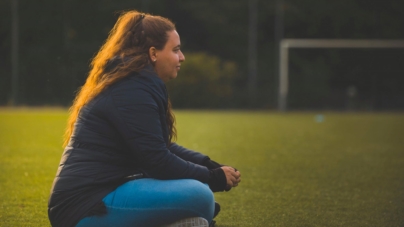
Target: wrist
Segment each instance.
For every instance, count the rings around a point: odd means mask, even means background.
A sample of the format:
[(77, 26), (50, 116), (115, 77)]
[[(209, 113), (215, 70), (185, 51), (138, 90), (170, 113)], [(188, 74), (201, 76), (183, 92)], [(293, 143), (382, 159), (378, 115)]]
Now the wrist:
[(209, 179), (208, 184), (210, 188), (213, 192), (223, 191), (226, 189), (227, 183), (226, 177), (224, 172), (223, 169), (219, 168), (215, 168), (215, 169), (210, 170), (210, 175)]
[(210, 170), (218, 168), (222, 167), (220, 166), (223, 166), (218, 163), (212, 160), (208, 157), (206, 157), (208, 158), (204, 160), (202, 164), (202, 165), (206, 167)]

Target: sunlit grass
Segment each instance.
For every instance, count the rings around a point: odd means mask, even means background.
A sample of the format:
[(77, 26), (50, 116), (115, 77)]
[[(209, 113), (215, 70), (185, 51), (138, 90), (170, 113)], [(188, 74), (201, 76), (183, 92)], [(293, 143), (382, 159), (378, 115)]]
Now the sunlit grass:
[(49, 222), (47, 219), (47, 201), (54, 175), (55, 175), (62, 149), (61, 146), (63, 130), (66, 119), (66, 111), (60, 110), (55, 110), (45, 111), (38, 109), (36, 110), (2, 110), (0, 113), (0, 191), (0, 226), (49, 226)]
[[(236, 166), (242, 172), (242, 182), (240, 186), (226, 193), (216, 193), (216, 199), (222, 206), (222, 211), (216, 219), (218, 227), (243, 226), (404, 226), (404, 115), (391, 113), (370, 114), (366, 113), (325, 113), (323, 122), (316, 122), (314, 113), (296, 113), (282, 114), (267, 112), (241, 112), (176, 111), (179, 136), (178, 143), (184, 146), (207, 154), (214, 160)], [(0, 117), (0, 226), (49, 226), (47, 215), (47, 201), (49, 192), (62, 150), (62, 136), (67, 116), (66, 110), (53, 109), (19, 110), (1, 109)]]

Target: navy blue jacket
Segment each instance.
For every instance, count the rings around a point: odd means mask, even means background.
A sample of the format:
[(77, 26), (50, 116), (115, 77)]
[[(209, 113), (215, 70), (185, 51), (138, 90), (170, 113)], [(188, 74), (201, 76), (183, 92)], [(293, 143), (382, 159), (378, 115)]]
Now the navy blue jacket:
[(166, 119), (168, 96), (164, 82), (156, 75), (152, 68), (147, 68), (139, 73), (133, 73), (112, 85), (83, 107), (75, 124), (75, 128), (68, 145), (65, 149), (52, 187), (48, 207), (48, 213), (52, 226), (74, 226), (83, 218), (93, 214), (106, 195), (122, 184), (128, 181), (127, 176), (141, 172), (145, 173), (147, 177), (159, 179), (195, 179), (205, 183), (209, 180), (209, 169), (202, 165), (209, 157), (182, 147), (174, 143), (169, 145), (169, 134)]

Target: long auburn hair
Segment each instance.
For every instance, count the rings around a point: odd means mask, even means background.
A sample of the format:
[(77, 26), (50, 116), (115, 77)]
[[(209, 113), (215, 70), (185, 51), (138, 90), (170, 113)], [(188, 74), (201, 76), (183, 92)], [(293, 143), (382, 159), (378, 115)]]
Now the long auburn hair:
[[(70, 109), (70, 113), (64, 137), (64, 146), (67, 145), (73, 132), (75, 123), (78, 117), (81, 108), (92, 100), (110, 85), (125, 77), (132, 72), (138, 72), (148, 65), (153, 63), (150, 59), (149, 50), (152, 46), (159, 50), (163, 49), (168, 39), (167, 32), (175, 30), (175, 25), (167, 18), (145, 14), (135, 11), (128, 11), (121, 14), (105, 42), (91, 62), (91, 68), (87, 79), (85, 83), (79, 90)], [(171, 144), (176, 138), (175, 117), (173, 113), (170, 100), (168, 102), (166, 118), (169, 131), (169, 140)], [(122, 61), (111, 70), (106, 70), (107, 63), (113, 58), (126, 59)]]

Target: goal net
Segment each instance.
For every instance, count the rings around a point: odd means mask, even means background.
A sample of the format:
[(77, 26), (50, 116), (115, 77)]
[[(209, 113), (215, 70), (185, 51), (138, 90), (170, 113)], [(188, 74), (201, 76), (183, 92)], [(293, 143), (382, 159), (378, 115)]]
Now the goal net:
[[(373, 56), (380, 55), (380, 50), (384, 53), (386, 57), (390, 57), (394, 60), (391, 53), (392, 49), (400, 51), (398, 54), (402, 60), (404, 57), (403, 52), (404, 44), (404, 40), (358, 40), (336, 39), (283, 39), (280, 44), (279, 69), (278, 109), (281, 111), (286, 111), (289, 107), (288, 99), (290, 87), (289, 79), (290, 75), (290, 48), (296, 49), (311, 48), (327, 50), (335, 50), (340, 51), (366, 50), (365, 55), (370, 55), (367, 53), (375, 52)], [(346, 98), (345, 102), (347, 108), (354, 107), (355, 103), (355, 99), (361, 92), (354, 83), (345, 85), (345, 91)], [(380, 80), (374, 79), (373, 76), (366, 81), (373, 84), (373, 94), (375, 94)], [(397, 69), (392, 69), (392, 72), (381, 72), (379, 73), (390, 74)], [(362, 79), (362, 84), (367, 82)], [(350, 60), (354, 62), (355, 58)], [(371, 61), (367, 64), (373, 64)], [(399, 61), (398, 57), (394, 58)], [(396, 94), (392, 94), (393, 96), (397, 96)], [(378, 50), (374, 51), (376, 47)], [(396, 63), (398, 66), (400, 63)], [(393, 83), (395, 81), (389, 81)], [(399, 78), (404, 77), (403, 75)]]

